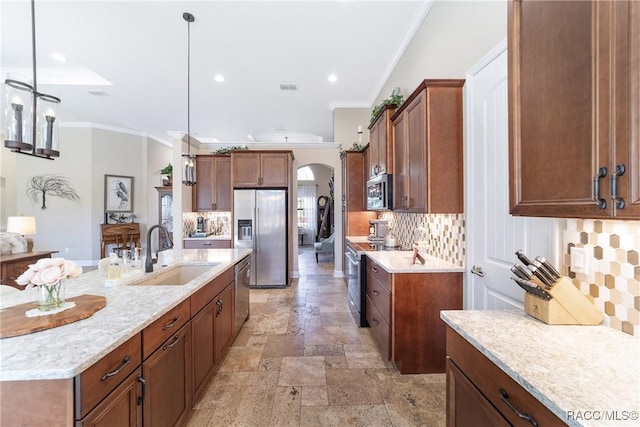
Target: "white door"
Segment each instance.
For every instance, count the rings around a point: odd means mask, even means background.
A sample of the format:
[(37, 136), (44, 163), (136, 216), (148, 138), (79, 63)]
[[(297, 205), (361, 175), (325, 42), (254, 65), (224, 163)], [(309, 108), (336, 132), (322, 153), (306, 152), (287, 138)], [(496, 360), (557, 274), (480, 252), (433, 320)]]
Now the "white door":
[(507, 309), (523, 307), (524, 293), (510, 278), (512, 274), (510, 268), (517, 260), (515, 252), (522, 248), (530, 258), (540, 255), (556, 263), (556, 220), (552, 219), (513, 217), (509, 214), (508, 167), (507, 45), (505, 40), (468, 71), (465, 89), (465, 112), (466, 212), (467, 252), (464, 308), (469, 309)]

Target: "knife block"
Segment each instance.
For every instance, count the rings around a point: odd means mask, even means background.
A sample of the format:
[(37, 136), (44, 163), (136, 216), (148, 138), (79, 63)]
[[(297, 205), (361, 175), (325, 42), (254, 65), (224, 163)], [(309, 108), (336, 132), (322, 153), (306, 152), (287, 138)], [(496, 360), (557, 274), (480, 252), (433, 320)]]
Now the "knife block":
[(527, 292), (525, 295), (525, 313), (548, 324), (555, 325), (597, 325), (601, 323), (604, 317), (603, 315), (581, 291), (575, 287), (567, 277), (562, 277), (556, 281), (551, 289), (547, 291), (553, 298), (549, 300), (545, 300)]

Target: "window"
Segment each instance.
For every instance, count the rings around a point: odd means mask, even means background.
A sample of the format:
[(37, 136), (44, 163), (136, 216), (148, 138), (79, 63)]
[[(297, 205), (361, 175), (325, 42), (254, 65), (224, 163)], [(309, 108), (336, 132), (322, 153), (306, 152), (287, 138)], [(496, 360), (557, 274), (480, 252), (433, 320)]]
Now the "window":
[(303, 166), (303, 167), (297, 169), (297, 180), (300, 181), (315, 181), (315, 178), (313, 172), (309, 166)]

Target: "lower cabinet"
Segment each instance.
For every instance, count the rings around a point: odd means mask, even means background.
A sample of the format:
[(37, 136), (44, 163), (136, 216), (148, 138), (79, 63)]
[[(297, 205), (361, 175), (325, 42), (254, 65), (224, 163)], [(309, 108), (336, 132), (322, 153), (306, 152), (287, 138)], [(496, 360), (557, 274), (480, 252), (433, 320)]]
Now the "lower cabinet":
[(110, 427), (115, 426), (128, 427), (142, 427), (141, 387), (142, 373), (142, 369), (139, 368), (130, 375), (105, 399), (96, 407), (82, 420), (76, 423), (77, 426), (88, 427), (92, 426), (97, 427)]
[(481, 426), (530, 426), (534, 425), (545, 426), (565, 425), (565, 423), (460, 335), (448, 326), (446, 332), (447, 366), (447, 402), (446, 409), (448, 427)]
[(188, 323), (161, 345), (149, 358), (144, 361), (142, 366), (144, 382), (143, 389), (144, 415), (144, 426), (155, 427), (172, 426), (177, 425), (185, 419), (191, 409), (191, 329)]
[(193, 318), (191, 324), (192, 332), (193, 354), (193, 401), (196, 402), (202, 395), (208, 384), (208, 381), (214, 373), (214, 365), (215, 361), (214, 352), (214, 335), (215, 301), (211, 301), (199, 312)]
[(220, 364), (224, 358), (234, 338), (234, 284), (232, 281), (216, 298), (215, 304), (216, 306), (216, 316), (214, 321), (215, 331), (215, 357), (216, 365)]

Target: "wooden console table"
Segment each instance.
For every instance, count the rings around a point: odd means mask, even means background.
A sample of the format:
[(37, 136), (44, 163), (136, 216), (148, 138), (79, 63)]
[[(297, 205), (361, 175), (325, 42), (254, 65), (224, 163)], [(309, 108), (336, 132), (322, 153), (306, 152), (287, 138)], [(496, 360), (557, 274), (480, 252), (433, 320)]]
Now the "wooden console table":
[(136, 247), (141, 247), (140, 238), (140, 232), (139, 223), (128, 223), (124, 224), (101, 224), (101, 258), (106, 258), (106, 245), (116, 245), (115, 250), (127, 249), (132, 250)]
[(23, 273), (27, 270), (29, 265), (35, 263), (42, 258), (50, 258), (52, 253), (56, 253), (59, 251), (36, 251), (13, 254), (8, 254), (0, 255), (0, 269), (1, 273), (0, 278), (0, 284), (7, 285), (20, 289), (24, 289), (24, 286), (16, 284), (15, 280)]

